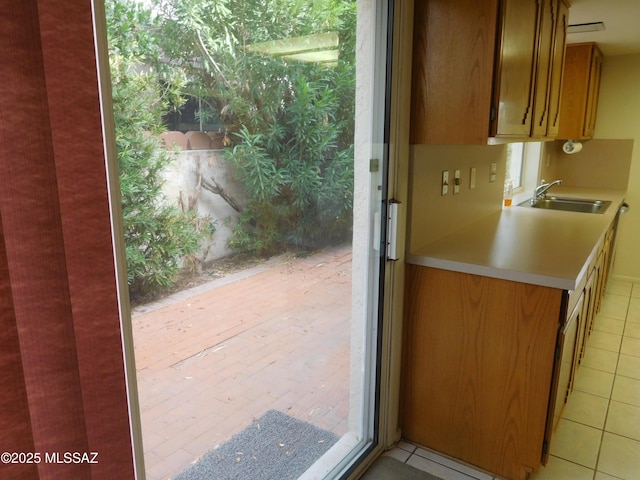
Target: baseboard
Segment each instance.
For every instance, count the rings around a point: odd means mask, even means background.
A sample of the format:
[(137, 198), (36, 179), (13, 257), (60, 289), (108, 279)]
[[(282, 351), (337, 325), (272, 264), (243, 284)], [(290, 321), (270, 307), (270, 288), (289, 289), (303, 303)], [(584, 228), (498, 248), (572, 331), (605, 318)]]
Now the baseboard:
[(635, 283), (640, 283), (640, 278), (636, 277), (627, 276), (615, 274), (611, 273), (610, 278), (614, 280), (630, 282)]

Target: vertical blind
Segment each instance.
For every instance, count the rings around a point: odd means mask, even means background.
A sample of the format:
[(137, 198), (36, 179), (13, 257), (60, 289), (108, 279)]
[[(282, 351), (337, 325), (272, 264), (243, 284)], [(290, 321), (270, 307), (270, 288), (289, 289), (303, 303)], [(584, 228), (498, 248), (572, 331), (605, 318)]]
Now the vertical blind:
[[(0, 463), (0, 478), (41, 479), (133, 479), (133, 460), (115, 272), (92, 19), (91, 1), (0, 0), (0, 409), (0, 452), (40, 453), (40, 463)], [(97, 453), (95, 463), (69, 464), (46, 461), (45, 455), (68, 452)]]

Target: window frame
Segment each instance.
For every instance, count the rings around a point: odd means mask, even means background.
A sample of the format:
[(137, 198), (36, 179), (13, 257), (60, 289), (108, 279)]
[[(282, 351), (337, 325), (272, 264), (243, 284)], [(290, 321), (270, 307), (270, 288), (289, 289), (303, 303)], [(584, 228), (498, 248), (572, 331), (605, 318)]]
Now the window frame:
[(543, 142), (525, 142), (523, 150), (523, 159), (521, 177), (521, 186), (513, 189), (513, 204), (516, 205), (528, 200), (531, 196), (537, 184), (540, 173), (541, 161)]

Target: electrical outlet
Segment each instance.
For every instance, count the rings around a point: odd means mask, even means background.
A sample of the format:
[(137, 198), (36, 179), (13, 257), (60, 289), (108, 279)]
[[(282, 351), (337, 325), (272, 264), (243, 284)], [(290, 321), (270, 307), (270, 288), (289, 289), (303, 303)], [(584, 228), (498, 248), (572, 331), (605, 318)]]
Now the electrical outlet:
[(445, 195), (448, 194), (449, 178), (449, 171), (447, 170), (442, 172), (441, 194), (441, 195)]
[(474, 167), (473, 166), (470, 170), (470, 180), (469, 187), (470, 189), (474, 189), (476, 186), (476, 168)]
[(460, 190), (461, 173), (459, 169), (458, 169), (454, 171), (454, 178), (453, 193), (454, 195), (459, 194)]

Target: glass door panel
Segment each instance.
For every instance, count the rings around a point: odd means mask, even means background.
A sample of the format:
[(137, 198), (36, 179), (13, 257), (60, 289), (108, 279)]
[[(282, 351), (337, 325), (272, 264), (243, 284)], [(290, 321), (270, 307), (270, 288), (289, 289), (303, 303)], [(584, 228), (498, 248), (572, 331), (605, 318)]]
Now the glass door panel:
[[(150, 2), (106, 0), (106, 11), (131, 304), (131, 323), (146, 479), (241, 478), (338, 478), (376, 445), (378, 428), (380, 279), (384, 262), (385, 229), (381, 222), (386, 186), (386, 148), (387, 2), (338, 0), (292, 2), (185, 0)], [(165, 222), (151, 233), (147, 228), (163, 214)]]

